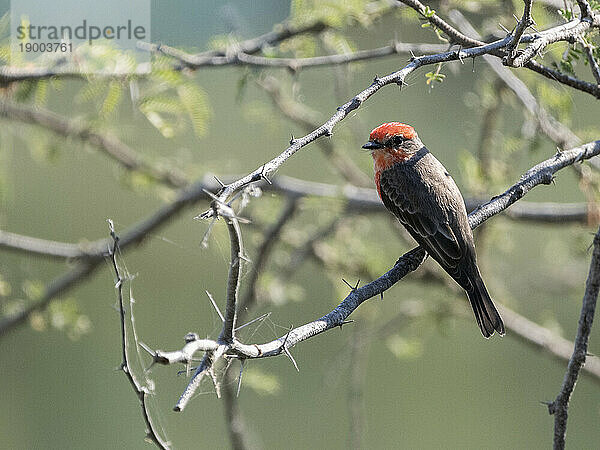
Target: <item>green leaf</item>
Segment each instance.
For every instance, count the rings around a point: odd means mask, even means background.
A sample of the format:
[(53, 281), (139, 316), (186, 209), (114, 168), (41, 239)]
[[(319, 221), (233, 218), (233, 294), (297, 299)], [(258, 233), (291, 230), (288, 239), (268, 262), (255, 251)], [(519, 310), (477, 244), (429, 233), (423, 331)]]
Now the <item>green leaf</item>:
[(189, 115), (194, 131), (197, 136), (201, 136), (205, 134), (208, 120), (210, 116), (210, 110), (206, 95), (200, 87), (190, 82), (182, 85), (177, 88), (177, 92), (180, 100), (183, 106)]
[(122, 96), (123, 88), (122, 84), (118, 81), (114, 80), (109, 83), (107, 92), (102, 105), (99, 112), (100, 116), (105, 117), (115, 112), (116, 109), (120, 102)]

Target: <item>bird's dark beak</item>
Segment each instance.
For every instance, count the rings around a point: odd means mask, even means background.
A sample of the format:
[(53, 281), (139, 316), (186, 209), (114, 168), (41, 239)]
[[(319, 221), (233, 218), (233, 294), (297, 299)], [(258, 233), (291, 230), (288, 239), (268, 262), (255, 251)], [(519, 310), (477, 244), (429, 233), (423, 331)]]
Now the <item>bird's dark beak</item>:
[(370, 141), (368, 142), (362, 146), (363, 149), (372, 150), (380, 149), (383, 148), (383, 145), (377, 142), (373, 141)]

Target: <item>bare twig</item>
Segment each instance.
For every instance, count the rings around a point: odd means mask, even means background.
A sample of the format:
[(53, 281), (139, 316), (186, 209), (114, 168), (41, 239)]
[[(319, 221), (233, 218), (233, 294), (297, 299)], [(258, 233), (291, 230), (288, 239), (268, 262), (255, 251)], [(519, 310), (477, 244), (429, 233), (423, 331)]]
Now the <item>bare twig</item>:
[[(173, 410), (178, 411), (183, 410), (200, 384), (204, 376), (211, 373), (213, 364), (223, 356), (225, 352), (235, 341), (235, 334), (238, 304), (238, 297), (242, 267), (241, 260), (245, 258), (239, 220), (232, 208), (227, 204), (216, 202), (215, 208), (218, 208), (217, 215), (226, 218), (231, 247), (230, 265), (228, 277), (226, 307), (224, 317), (223, 326), (217, 342), (218, 346), (215, 351), (207, 351)], [(213, 377), (218, 396), (220, 387)]]
[(287, 24), (279, 24), (274, 31), (268, 33), (245, 41), (240, 42), (229, 48), (204, 52), (196, 54), (192, 54), (161, 44), (139, 43), (139, 48), (146, 51), (161, 53), (176, 59), (187, 67), (196, 69), (203, 66), (211, 66), (228, 64), (229, 55), (239, 52), (250, 55), (261, 51), (263, 48), (275, 45), (295, 36), (303, 34), (313, 34), (318, 33), (328, 28), (327, 24), (319, 20), (299, 27)]
[(86, 245), (60, 242), (32, 237), (6, 231), (0, 230), (0, 248), (52, 258), (62, 259), (75, 258), (79, 258), (86, 253)]
[(506, 62), (507, 65), (511, 65), (514, 63), (514, 59), (516, 55), (516, 51), (524, 33), (529, 26), (536, 25), (531, 15), (532, 0), (524, 0), (524, 10), (522, 18), (518, 22), (513, 34), (513, 39), (508, 45), (506, 49), (507, 53)]
[(600, 67), (594, 56), (592, 49), (589, 43), (585, 42), (583, 45), (592, 73), (598, 85), (600, 85)]
[(415, 43), (397, 43), (377, 48), (357, 51), (352, 53), (300, 58), (268, 57), (253, 55), (240, 51), (221, 56), (217, 55), (209, 57), (194, 55), (165, 45), (143, 44), (142, 49), (150, 51), (159, 51), (179, 61), (189, 68), (196, 70), (200, 68), (209, 66), (222, 67), (233, 65), (243, 65), (276, 68), (286, 68), (296, 71), (301, 69), (333, 65), (347, 64), (360, 61), (375, 59), (406, 53), (414, 52), (427, 54), (438, 53), (445, 50), (448, 46), (437, 44)]
[(39, 80), (51, 78), (87, 79), (86, 75), (78, 71), (74, 71), (70, 68), (66, 69), (56, 68), (39, 68), (0, 66), (0, 85), (7, 85), (14, 82), (29, 80)]
[[(231, 211), (230, 215), (226, 216), (231, 245), (231, 258), (228, 278), (227, 293), (227, 298), (223, 329), (219, 337), (219, 342), (228, 344), (232, 342), (234, 338), (234, 331), (236, 327), (237, 312), (238, 306), (238, 297), (242, 267), (241, 263), (244, 250), (240, 227), (237, 217)], [(222, 210), (219, 214), (223, 214)]]
[(563, 25), (559, 26), (540, 34), (518, 55), (514, 59), (510, 65), (514, 67), (523, 67), (544, 48), (550, 44), (558, 41), (571, 40), (581, 35), (592, 27), (600, 25), (600, 20), (595, 20), (589, 17), (583, 17), (583, 18), (571, 21)]
[(548, 405), (549, 413), (555, 415), (554, 432), (554, 449), (564, 449), (567, 424), (569, 402), (572, 394), (580, 371), (586, 361), (589, 337), (593, 321), (597, 299), (600, 288), (600, 228), (594, 238), (593, 244), (594, 248), (584, 295), (573, 352), (568, 364), (567, 370), (559, 393), (554, 401)]
[(125, 310), (123, 298), (123, 285), (126, 280), (122, 276), (117, 261), (117, 254), (119, 246), (119, 237), (115, 234), (114, 224), (109, 219), (110, 233), (113, 243), (109, 251), (110, 258), (116, 279), (115, 289), (117, 289), (120, 320), (120, 325), (122, 348), (122, 358), (121, 369), (126, 375), (130, 383), (140, 402), (142, 413), (147, 429), (147, 438), (156, 444), (156, 446), (162, 449), (166, 449), (170, 448), (170, 443), (164, 440), (158, 433), (148, 411), (147, 398), (152, 393), (151, 389), (146, 386), (142, 386), (133, 374), (133, 369), (130, 364), (127, 348), (127, 332)]

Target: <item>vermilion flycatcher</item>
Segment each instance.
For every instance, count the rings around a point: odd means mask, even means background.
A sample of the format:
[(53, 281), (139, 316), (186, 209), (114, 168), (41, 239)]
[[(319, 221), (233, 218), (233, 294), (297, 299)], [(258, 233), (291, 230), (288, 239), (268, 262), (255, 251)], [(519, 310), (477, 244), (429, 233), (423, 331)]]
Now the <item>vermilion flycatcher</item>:
[(455, 182), (443, 166), (425, 147), (412, 126), (397, 122), (381, 124), (371, 132), (369, 141), (362, 147), (370, 150), (374, 160), (375, 182), (380, 198), (388, 210), (393, 213), (412, 236), (466, 292), (483, 336), (488, 338), (496, 331), (503, 336), (505, 332), (504, 324), (487, 291), (477, 266), (473, 236), (468, 221), (464, 200)]

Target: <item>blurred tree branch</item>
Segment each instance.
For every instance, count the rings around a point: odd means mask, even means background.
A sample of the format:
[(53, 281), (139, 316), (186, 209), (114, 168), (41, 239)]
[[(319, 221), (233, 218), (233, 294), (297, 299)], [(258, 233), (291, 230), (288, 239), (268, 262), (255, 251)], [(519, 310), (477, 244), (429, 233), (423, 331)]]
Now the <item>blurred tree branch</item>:
[(32, 107), (0, 99), (0, 117), (10, 120), (14, 120), (29, 124), (33, 124), (51, 131), (58, 135), (68, 139), (74, 138), (87, 142), (103, 152), (128, 170), (142, 173), (152, 180), (166, 185), (173, 188), (180, 188), (189, 184), (184, 175), (173, 169), (165, 170), (145, 161), (136, 151), (122, 142), (115, 136), (107, 132), (97, 132), (89, 125), (66, 118), (40, 107)]

